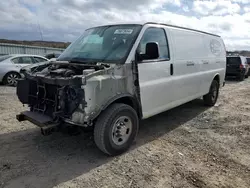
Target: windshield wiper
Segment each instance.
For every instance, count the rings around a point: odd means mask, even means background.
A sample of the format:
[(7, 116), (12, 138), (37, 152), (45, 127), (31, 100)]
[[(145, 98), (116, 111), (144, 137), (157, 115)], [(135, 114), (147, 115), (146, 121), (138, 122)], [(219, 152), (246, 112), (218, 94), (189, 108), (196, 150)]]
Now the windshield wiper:
[(86, 63), (92, 63), (90, 64), (95, 63), (99, 61), (92, 59), (78, 58), (70, 58), (66, 60), (69, 61), (71, 64), (71, 62)]

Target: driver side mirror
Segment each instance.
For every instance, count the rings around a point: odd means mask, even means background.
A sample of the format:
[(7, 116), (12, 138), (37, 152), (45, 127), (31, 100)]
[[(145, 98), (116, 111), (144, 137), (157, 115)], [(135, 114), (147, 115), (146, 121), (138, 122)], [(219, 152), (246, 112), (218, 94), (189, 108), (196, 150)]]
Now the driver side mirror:
[(150, 60), (159, 58), (159, 47), (157, 42), (150, 42), (146, 44), (145, 54), (137, 54), (137, 60), (141, 61), (144, 60)]

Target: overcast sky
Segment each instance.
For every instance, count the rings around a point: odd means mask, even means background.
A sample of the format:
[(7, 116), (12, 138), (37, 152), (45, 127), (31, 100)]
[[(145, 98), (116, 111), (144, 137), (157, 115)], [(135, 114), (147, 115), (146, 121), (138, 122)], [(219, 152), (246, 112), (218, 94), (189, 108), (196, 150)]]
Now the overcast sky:
[(153, 21), (166, 23), (193, 28), (221, 35), (224, 40), (228, 50), (241, 49), (245, 49), (250, 50), (250, 0), (202, 0), (204, 1), (192, 0), (5, 0), (0, 0), (0, 38), (24, 40), (41, 40), (38, 24), (40, 26), (44, 40), (63, 41), (72, 41), (87, 28), (93, 26), (111, 23), (135, 21)]

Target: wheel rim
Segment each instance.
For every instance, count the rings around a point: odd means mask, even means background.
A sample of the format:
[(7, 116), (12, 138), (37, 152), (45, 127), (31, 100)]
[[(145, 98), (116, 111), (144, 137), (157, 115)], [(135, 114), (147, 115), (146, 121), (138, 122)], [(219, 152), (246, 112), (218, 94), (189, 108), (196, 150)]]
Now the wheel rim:
[(8, 75), (7, 80), (8, 84), (11, 85), (16, 85), (17, 83), (18, 75), (14, 73), (12, 73)]
[(120, 146), (121, 145), (127, 142), (132, 132), (132, 123), (131, 119), (127, 116), (122, 116), (118, 118), (113, 125), (112, 132), (112, 139), (113, 143)]

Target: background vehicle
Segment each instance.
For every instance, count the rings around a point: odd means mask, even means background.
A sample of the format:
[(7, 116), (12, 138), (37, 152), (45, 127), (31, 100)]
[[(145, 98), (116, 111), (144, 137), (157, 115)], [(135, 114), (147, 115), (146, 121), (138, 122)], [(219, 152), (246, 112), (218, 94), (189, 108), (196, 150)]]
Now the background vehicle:
[(55, 59), (59, 57), (61, 55), (57, 53), (52, 53), (50, 54), (45, 55), (45, 58), (50, 59), (55, 58)]
[[(249, 66), (249, 70), (250, 68), (250, 57), (246, 57), (248, 66)], [(248, 76), (250, 76), (250, 69), (248, 72)]]
[(230, 77), (232, 76), (236, 77), (241, 81), (242, 81), (246, 78), (248, 78), (249, 66), (247, 63), (247, 61), (246, 57), (242, 56), (227, 56), (227, 64), (226, 73), (226, 77)]
[(203, 95), (205, 105), (212, 106), (216, 103), (220, 88), (224, 83), (226, 64), (226, 53), (223, 41), (219, 36), (213, 34), (171, 25), (152, 23), (132, 24), (112, 25), (90, 28), (62, 53), (56, 62), (51, 61), (32, 67), (27, 67), (22, 73), (26, 76), (18, 82), (17, 93), (19, 100), (24, 104), (28, 104), (31, 109), (16, 115), (19, 121), (28, 120), (41, 127), (43, 135), (49, 135), (53, 130), (57, 129), (66, 122), (72, 126), (93, 127), (95, 144), (105, 153), (111, 155), (117, 155), (127, 150), (135, 139), (139, 128), (139, 119), (145, 119), (195, 99)]
[(13, 54), (11, 55), (5, 55), (0, 57), (0, 82), (2, 82), (7, 85), (11, 85), (13, 86), (17, 84), (17, 79), (20, 78), (20, 69), (25, 66), (32, 64), (42, 62), (47, 61), (49, 60), (41, 56), (36, 55), (18, 54)]

